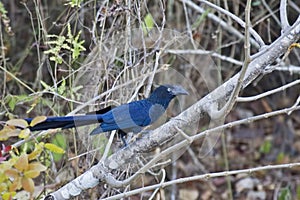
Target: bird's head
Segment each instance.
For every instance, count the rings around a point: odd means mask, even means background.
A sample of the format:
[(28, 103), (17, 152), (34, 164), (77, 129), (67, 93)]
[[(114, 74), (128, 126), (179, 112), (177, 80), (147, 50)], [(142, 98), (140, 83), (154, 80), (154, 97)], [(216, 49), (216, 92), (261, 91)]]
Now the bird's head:
[(187, 95), (189, 94), (183, 87), (179, 85), (175, 85), (165, 84), (166, 85), (162, 85), (155, 89), (151, 94), (148, 99), (149, 100), (153, 103), (157, 103), (162, 105), (166, 108), (171, 100), (175, 97), (179, 95)]

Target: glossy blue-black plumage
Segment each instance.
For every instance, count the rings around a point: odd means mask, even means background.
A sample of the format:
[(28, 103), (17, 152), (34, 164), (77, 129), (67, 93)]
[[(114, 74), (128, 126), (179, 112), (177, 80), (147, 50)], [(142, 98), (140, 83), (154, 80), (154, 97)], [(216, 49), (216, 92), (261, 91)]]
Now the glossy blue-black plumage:
[[(164, 113), (168, 106), (170, 102), (175, 96), (183, 94), (188, 94), (181, 86), (171, 85), (162, 85), (153, 91), (151, 95), (147, 98), (142, 100), (130, 102), (111, 109), (104, 109), (96, 112), (96, 114), (90, 114), (78, 116), (52, 117), (48, 117), (45, 121), (38, 124), (29, 128), (33, 131), (38, 130), (44, 130), (56, 128), (70, 128), (92, 124), (97, 123), (101, 123), (97, 128), (93, 130), (91, 134), (97, 134), (103, 132), (115, 130), (124, 130), (129, 131), (138, 132), (144, 127), (153, 123)], [(25, 119), (29, 124), (32, 120), (32, 118), (27, 118), (29, 119)]]

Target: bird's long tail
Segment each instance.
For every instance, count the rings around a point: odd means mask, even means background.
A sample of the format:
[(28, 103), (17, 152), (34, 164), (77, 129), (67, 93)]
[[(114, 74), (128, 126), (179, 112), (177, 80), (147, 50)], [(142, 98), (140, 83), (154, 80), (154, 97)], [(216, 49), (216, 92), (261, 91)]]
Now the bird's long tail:
[[(30, 127), (29, 127), (31, 131), (35, 131), (51, 129), (60, 128), (64, 129), (82, 126), (98, 123), (100, 123), (104, 120), (102, 120), (102, 115), (100, 114), (89, 114), (87, 115), (74, 116), (54, 117), (49, 117), (44, 121), (35, 125), (36, 126)], [(34, 119), (32, 118), (31, 118), (24, 119), (29, 123)]]
[[(99, 110), (87, 113), (86, 115), (73, 116), (53, 117), (49, 117), (44, 121), (35, 125), (36, 126), (30, 127), (30, 131), (35, 131), (51, 129), (60, 128), (64, 129), (82, 126), (99, 123), (103, 122), (102, 118), (102, 114), (103, 114), (109, 111), (113, 108), (113, 106), (109, 106)], [(29, 125), (33, 118), (28, 118), (24, 120), (28, 122)]]

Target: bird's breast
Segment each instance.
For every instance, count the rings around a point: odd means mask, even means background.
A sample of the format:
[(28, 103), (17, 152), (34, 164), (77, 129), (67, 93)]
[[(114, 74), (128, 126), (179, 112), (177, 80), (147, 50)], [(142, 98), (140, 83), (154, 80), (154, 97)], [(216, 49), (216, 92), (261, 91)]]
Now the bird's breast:
[(164, 113), (166, 111), (165, 107), (160, 104), (156, 104), (152, 105), (149, 111), (149, 116), (151, 120), (151, 123), (153, 123), (159, 119)]

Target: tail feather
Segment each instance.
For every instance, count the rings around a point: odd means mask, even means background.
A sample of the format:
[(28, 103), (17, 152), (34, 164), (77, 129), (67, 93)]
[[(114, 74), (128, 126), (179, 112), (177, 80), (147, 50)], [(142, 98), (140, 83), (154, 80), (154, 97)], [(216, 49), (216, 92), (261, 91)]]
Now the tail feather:
[[(31, 131), (35, 131), (51, 129), (60, 128), (64, 129), (82, 126), (103, 122), (102, 117), (102, 115), (98, 115), (89, 115), (75, 116), (55, 117), (46, 117), (48, 118), (44, 121), (30, 128)], [(31, 118), (24, 119), (29, 123), (34, 119)]]

